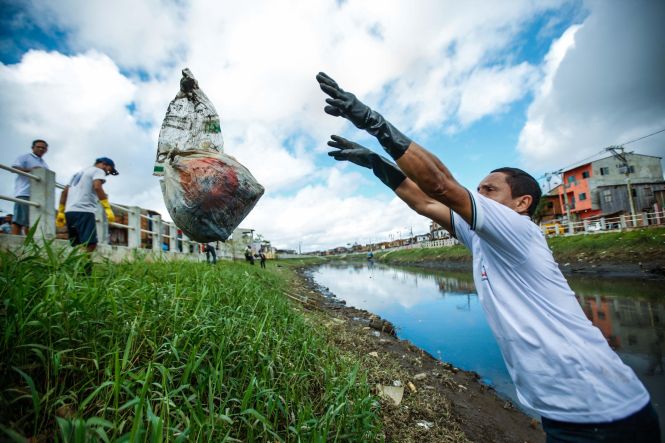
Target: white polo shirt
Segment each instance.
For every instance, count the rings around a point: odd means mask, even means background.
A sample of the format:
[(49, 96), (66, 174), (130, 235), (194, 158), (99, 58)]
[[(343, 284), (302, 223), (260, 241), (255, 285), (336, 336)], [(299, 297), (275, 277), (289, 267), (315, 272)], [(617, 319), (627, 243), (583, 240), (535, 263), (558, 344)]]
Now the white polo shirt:
[(474, 210), (472, 226), (451, 210), (453, 235), (472, 251), (474, 280), (480, 301), (516, 389), (520, 402), (547, 418), (560, 421), (583, 423), (604, 422), (625, 418), (645, 406), (649, 400), (648, 393), (631, 368), (624, 364), (610, 347), (600, 331), (587, 318), (554, 259), (542, 232), (530, 219), (501, 204), (474, 192), (470, 192)]
[(67, 196), (65, 212), (96, 212), (98, 204), (98, 198), (93, 186), (93, 181), (99, 179), (105, 182), (105, 171), (95, 166), (91, 166), (75, 174), (69, 182), (69, 187)]
[[(31, 152), (20, 156), (16, 158), (12, 165), (13, 168), (19, 167), (25, 169), (30, 169), (38, 167), (48, 169), (47, 163), (40, 157)], [(21, 196), (28, 197), (30, 196), (30, 178), (24, 176), (20, 174), (16, 174), (14, 194), (17, 197)]]

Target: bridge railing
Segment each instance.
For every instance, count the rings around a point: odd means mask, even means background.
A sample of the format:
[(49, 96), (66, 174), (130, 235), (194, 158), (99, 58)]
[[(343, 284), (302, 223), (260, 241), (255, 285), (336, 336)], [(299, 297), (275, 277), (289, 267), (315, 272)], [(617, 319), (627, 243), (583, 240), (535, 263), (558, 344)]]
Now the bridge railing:
[(544, 234), (550, 236), (584, 234), (613, 231), (619, 231), (630, 229), (659, 225), (665, 225), (665, 210), (650, 212), (643, 212), (632, 215), (630, 214), (623, 214), (613, 217), (604, 217), (575, 221), (557, 220), (541, 223), (540, 227)]
[[(111, 203), (116, 219), (127, 219), (126, 223), (115, 222), (109, 223), (102, 208), (98, 207), (95, 217), (98, 237), (101, 244), (113, 244), (127, 247), (131, 249), (147, 249), (155, 251), (163, 251), (164, 240), (168, 240), (168, 253), (200, 254), (198, 243), (190, 239), (184, 234), (178, 235), (176, 226), (171, 222), (162, 220), (159, 214), (145, 214), (149, 212), (137, 206), (128, 206), (115, 203)], [(55, 203), (56, 189), (65, 189), (64, 185), (57, 183), (55, 179), (55, 172), (47, 169), (37, 168), (28, 173), (0, 163), (0, 169), (29, 178), (31, 185), (30, 200), (25, 200), (0, 193), (0, 200), (29, 205), (30, 207), (29, 216), (30, 226), (38, 225), (34, 236), (38, 238), (51, 239), (56, 237), (57, 231), (55, 224), (56, 208)], [(116, 230), (126, 231), (126, 240), (116, 243), (110, 242), (111, 227)]]

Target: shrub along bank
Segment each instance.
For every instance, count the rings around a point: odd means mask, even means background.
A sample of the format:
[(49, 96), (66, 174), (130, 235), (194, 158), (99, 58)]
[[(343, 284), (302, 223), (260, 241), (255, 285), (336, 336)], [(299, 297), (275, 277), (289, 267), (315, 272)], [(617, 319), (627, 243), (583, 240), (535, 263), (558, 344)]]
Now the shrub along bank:
[(375, 400), (356, 361), (332, 348), (323, 333), (310, 326), (302, 314), (290, 307), (281, 291), (286, 282), (277, 274), (241, 263), (220, 262), (216, 266), (185, 262), (96, 264), (92, 276), (85, 275), (86, 256), (76, 251), (56, 250), (50, 245), (39, 247), (29, 241), (20, 253), (0, 252), (0, 356), (0, 440), (113, 441), (324, 441), (328, 440), (373, 441), (381, 438)]

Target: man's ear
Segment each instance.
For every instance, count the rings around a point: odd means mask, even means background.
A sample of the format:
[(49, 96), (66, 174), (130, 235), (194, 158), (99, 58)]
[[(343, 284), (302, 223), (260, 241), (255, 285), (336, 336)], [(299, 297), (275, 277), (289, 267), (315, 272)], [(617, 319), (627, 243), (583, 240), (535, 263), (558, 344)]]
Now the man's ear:
[(530, 195), (524, 195), (517, 198), (516, 212), (523, 214), (523, 213), (528, 215), (529, 209), (533, 201), (533, 197)]

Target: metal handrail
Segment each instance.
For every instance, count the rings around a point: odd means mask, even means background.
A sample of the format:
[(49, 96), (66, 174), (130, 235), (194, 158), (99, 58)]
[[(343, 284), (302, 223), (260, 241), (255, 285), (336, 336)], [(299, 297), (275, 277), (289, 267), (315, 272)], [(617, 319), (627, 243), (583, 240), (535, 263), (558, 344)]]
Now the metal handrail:
[(0, 195), (0, 199), (6, 200), (21, 204), (26, 204), (38, 208), (42, 206), (40, 204), (33, 201), (20, 199), (3, 195)]
[(117, 227), (124, 228), (130, 230), (134, 230), (135, 228), (124, 224), (113, 222), (109, 222), (108, 225), (113, 227)]
[(0, 164), (0, 168), (4, 169), (11, 172), (22, 175), (40, 182), (40, 178), (34, 175), (6, 165)]

